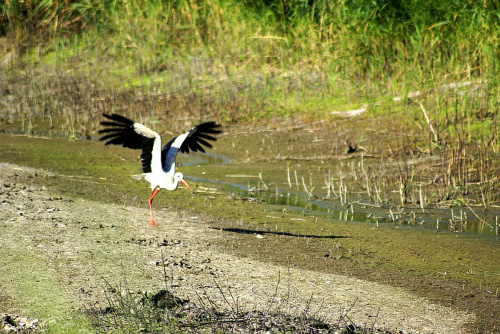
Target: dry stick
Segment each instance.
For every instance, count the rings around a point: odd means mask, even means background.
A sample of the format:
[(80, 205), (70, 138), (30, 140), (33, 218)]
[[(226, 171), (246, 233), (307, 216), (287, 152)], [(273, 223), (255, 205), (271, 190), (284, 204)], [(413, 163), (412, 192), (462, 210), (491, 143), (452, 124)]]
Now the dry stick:
[(371, 328), (372, 331), (375, 332), (375, 327), (374, 327), (379, 315), (380, 310), (380, 306), (377, 311), (377, 314), (372, 318), (374, 318), (373, 321)]
[(308, 195), (308, 196), (312, 198), (313, 196), (312, 191), (314, 190), (314, 186), (313, 188), (312, 186), (310, 190), (308, 190), (306, 185), (305, 182), (304, 177), (302, 177), (302, 183), (305, 191)]
[[(356, 173), (356, 169), (354, 167), (354, 162), (353, 160), (351, 164), (352, 172), (355, 180), (356, 182), (358, 178)], [(363, 165), (363, 163), (361, 160), (361, 165)], [(363, 155), (362, 158), (360, 159), (363, 159)]]
[(422, 185), (421, 183), (419, 189), (419, 193), (421, 208), (422, 212), (425, 212), (424, 205), (424, 199), (422, 195)]
[[(348, 309), (341, 308), (341, 314), (339, 318), (339, 323), (343, 321), (344, 325), (349, 325), (346, 320), (346, 318), (349, 322), (351, 324), (355, 326), (357, 325), (352, 321), (348, 315), (348, 314), (353, 308), (357, 302), (358, 298), (356, 298), (352, 304)], [(343, 314), (344, 312), (342, 311), (345, 311), (345, 314)]]
[(237, 296), (236, 299), (231, 291), (230, 287), (228, 285), (228, 292), (231, 298), (234, 305), (235, 305), (237, 316), (240, 312), (240, 309), (239, 300)]
[(497, 237), (499, 230), (498, 216), (496, 216), (495, 219), (495, 234)]
[(291, 286), (290, 275), (290, 262), (288, 258), (287, 260), (287, 279), (287, 306), (290, 301)]
[(366, 183), (366, 187), (367, 193), (370, 199), (371, 199), (371, 194), (369, 182), (369, 178), (367, 174), (365, 174)]
[(311, 307), (312, 302), (313, 302), (314, 295), (312, 292), (311, 295), (307, 302), (306, 301), (306, 305), (305, 309), (300, 303), (298, 306), (301, 310), (302, 311), (302, 315), (304, 318), (308, 318), (309, 316), (309, 311)]
[(327, 187), (327, 192), (326, 199), (330, 199), (331, 195), (330, 197), (331, 188), (330, 179), (330, 174), (326, 180), (325, 178), (326, 189)]
[(379, 208), (382, 206), (378, 204), (364, 203), (358, 201), (354, 201), (350, 203), (353, 204), (358, 204), (362, 206), (366, 206)]
[(340, 169), (339, 171), (339, 193), (340, 201), (342, 204), (344, 203), (343, 198), (343, 183), (342, 179), (343, 179), (342, 175), (342, 171)]
[(344, 198), (346, 204), (347, 202), (347, 187), (345, 184), (344, 189)]
[(438, 139), (436, 132), (435, 132), (431, 123), (428, 117), (424, 107), (420, 101), (419, 104), (424, 115), (425, 119), (429, 126), (430, 130), (434, 137), (434, 139), (437, 143)]
[(339, 192), (339, 196), (341, 204), (342, 204), (344, 203), (343, 198), (343, 193), (342, 186), (340, 186)]
[(265, 183), (262, 177), (262, 172), (260, 172), (259, 175), (260, 180), (266, 191), (269, 191), (269, 189)]
[(225, 302), (231, 309), (234, 313), (234, 308), (233, 306), (226, 297), (226, 296), (221, 287), (215, 279), (213, 279), (213, 281), (216, 286), (218, 290), (222, 296)]
[(482, 223), (486, 225), (492, 229), (494, 229), (492, 225), (489, 224), (478, 216), (475, 211), (471, 208), (467, 202), (465, 202), (465, 203), (471, 212), (475, 215), (477, 219), (481, 221)]
[(278, 294), (278, 290), (281, 280), (281, 274), (279, 270), (278, 273), (278, 280), (275, 289), (274, 293), (271, 298), (269, 302), (268, 311), (270, 312), (275, 300), (277, 299)]
[[(367, 174), (364, 168), (364, 154), (361, 156), (360, 165), (362, 173), (363, 174), (367, 176)], [(356, 178), (357, 180), (357, 177)]]
[(328, 170), (328, 177), (329, 193), (331, 192), (329, 191), (333, 192), (334, 195), (335, 193), (334, 186), (334, 182), (333, 177), (330, 170)]
[[(205, 302), (201, 296), (196, 289), (194, 292), (196, 295), (200, 303), (200, 307), (204, 310), (207, 315), (210, 315), (210, 309), (209, 311), (208, 306)], [(207, 298), (210, 304), (212, 304), (212, 308), (213, 307), (216, 309), (218, 309), (218, 307), (217, 305), (212, 303), (209, 298)]]
[(309, 194), (309, 192), (305, 183), (304, 178), (303, 176), (302, 179), (302, 184), (304, 189), (307, 194)]
[(289, 163), (287, 166), (287, 180), (290, 188), (292, 188), (292, 186), (290, 178), (290, 172)]
[[(167, 279), (168, 277), (166, 271), (165, 259), (164, 257), (163, 250), (161, 250), (161, 256), (163, 269), (164, 277), (165, 287), (166, 291), (169, 291), (168, 287), (168, 283)], [(173, 283), (171, 280), (171, 286), (173, 285)], [(173, 279), (173, 276), (171, 278), (172, 281)]]
[[(370, 199), (371, 201), (371, 193), (370, 189), (369, 178), (366, 172), (365, 173), (363, 158), (364, 158), (363, 155), (361, 157), (360, 164), (362, 175), (366, 176), (365, 177), (366, 183), (366, 189), (368, 196)], [(357, 176), (356, 179), (357, 181)]]
[(486, 211), (487, 209), (486, 203), (485, 201), (483, 189), (481, 187), (480, 191), (481, 189), (481, 196), (483, 205)]
[(332, 191), (334, 196), (338, 197), (335, 191), (335, 184), (333, 178), (332, 178), (330, 183)]
[(401, 179), (400, 182), (400, 188), (399, 186), (400, 198), (401, 204), (404, 205), (405, 196), (404, 195), (404, 185)]
[(382, 201), (380, 195), (380, 191), (374, 183), (374, 185), (375, 191), (377, 199), (378, 199), (378, 203), (375, 204), (379, 204), (380, 203), (381, 205)]

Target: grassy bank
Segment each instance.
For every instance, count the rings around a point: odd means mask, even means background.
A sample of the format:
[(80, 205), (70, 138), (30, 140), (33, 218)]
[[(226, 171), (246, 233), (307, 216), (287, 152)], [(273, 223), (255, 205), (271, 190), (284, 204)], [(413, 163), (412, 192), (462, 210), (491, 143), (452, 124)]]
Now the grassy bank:
[[(408, 112), (408, 97), (428, 105), (431, 120), (439, 122), (439, 117), (454, 110), (453, 105), (442, 105), (457, 94), (443, 92), (448, 84), (483, 83), (477, 90), (487, 95), (484, 107), (495, 106), (498, 95), (497, 87), (500, 19), (496, 2), (484, 2), (478, 6), (465, 1), (432, 1), (425, 6), (410, 2), (387, 4), (383, 2), (313, 1), (307, 4), (301, 1), (172, 1), (142, 0), (134, 2), (69, 1), (65, 3), (49, 1), (12, 1), (2, 6), (4, 64), (18, 68), (19, 63), (30, 64), (38, 86), (57, 85), (58, 91), (79, 89), (91, 99), (108, 98), (120, 100), (121, 96), (102, 96), (103, 90), (119, 94), (133, 90), (150, 100), (149, 105), (135, 111), (136, 115), (167, 116), (211, 114), (229, 121), (250, 120), (270, 115), (321, 114), (366, 103), (372, 107), (399, 95), (407, 104), (392, 109)], [(45, 116), (68, 112), (65, 108), (85, 107), (83, 113), (96, 112), (100, 107), (81, 97), (79, 101), (47, 110), (25, 110), (24, 113)], [(35, 70), (57, 73), (49, 82), (40, 81)], [(425, 96), (431, 91), (440, 93), (427, 100)]]
[[(498, 128), (500, 92), (498, 82), (499, 37), (500, 21), (496, 2), (487, 1), (477, 5), (464, 1), (430, 1), (424, 7), (414, 2), (401, 3), (336, 1), (313, 1), (306, 4), (301, 1), (174, 1), (142, 0), (133, 2), (66, 1), (9, 1), (0, 7), (0, 32), (1, 66), (6, 75), (0, 77), (1, 95), (4, 104), (0, 116), (4, 123), (17, 122), (15, 126), (29, 132), (43, 122), (45, 128), (71, 136), (96, 134), (102, 112), (118, 112), (147, 123), (162, 132), (183, 129), (199, 119), (212, 119), (226, 123), (261, 123), (276, 119), (318, 121), (330, 127), (339, 116), (331, 112), (364, 108), (366, 116), (409, 135), (380, 144), (377, 152), (404, 163), (415, 156), (441, 154), (445, 162), (436, 178), (446, 189), (437, 201), (467, 202), (470, 194), (475, 204), (495, 204), (498, 198), (498, 154), (500, 147)], [(401, 169), (402, 201), (409, 201), (409, 194), (416, 185), (426, 183), (410, 167)]]
[[(403, 272), (409, 269), (423, 276), (441, 278), (439, 271), (449, 271), (445, 278), (459, 284), (466, 284), (475, 287), (481, 286), (496, 292), (499, 280), (497, 271), (498, 261), (498, 240), (494, 238), (485, 238), (479, 235), (454, 233), (438, 233), (434, 230), (407, 229), (404, 225), (394, 224), (378, 228), (373, 223), (338, 221), (333, 216), (311, 215), (299, 210), (276, 210), (274, 206), (250, 202), (236, 195), (230, 196), (214, 187), (214, 192), (207, 194), (203, 189), (206, 184), (197, 184), (191, 180), (195, 194), (185, 191), (167, 192), (155, 200), (156, 211), (161, 206), (173, 211), (184, 210), (188, 213), (205, 216), (216, 227), (240, 230), (245, 240), (251, 241), (255, 239), (252, 233), (244, 233), (244, 229), (255, 230), (278, 240), (285, 235), (306, 236), (323, 236), (315, 238), (318, 244), (307, 251), (300, 251), (293, 255), (294, 247), (289, 248), (290, 254), (280, 260), (296, 258), (299, 262), (302, 255), (312, 253), (320, 257), (328, 253), (337, 265), (346, 261), (345, 265), (351, 265), (351, 259), (365, 269), (374, 267), (383, 272)], [(78, 196), (107, 203), (116, 203), (147, 208), (146, 198), (150, 194), (146, 183), (137, 181), (129, 176), (138, 172), (136, 152), (117, 147), (107, 147), (103, 150), (101, 143), (83, 141), (68, 144), (64, 139), (42, 140), (23, 136), (17, 137), (0, 134), (0, 138), (6, 145), (0, 149), (0, 161), (32, 166), (50, 171), (45, 175), (34, 176), (33, 182), (57, 190), (61, 195)], [(187, 174), (196, 173), (200, 168), (195, 165), (181, 168)], [(227, 150), (233, 138), (218, 143), (222, 151)], [(322, 267), (324, 260), (307, 264), (313, 269)], [(322, 239), (334, 238), (339, 237), (338, 243), (323, 243)], [(265, 257), (270, 253), (263, 251), (257, 253)], [(312, 241), (304, 237), (305, 247)], [(249, 175), (256, 172), (247, 166)], [(147, 224), (147, 210), (143, 220)], [(250, 250), (243, 247), (242, 252)]]

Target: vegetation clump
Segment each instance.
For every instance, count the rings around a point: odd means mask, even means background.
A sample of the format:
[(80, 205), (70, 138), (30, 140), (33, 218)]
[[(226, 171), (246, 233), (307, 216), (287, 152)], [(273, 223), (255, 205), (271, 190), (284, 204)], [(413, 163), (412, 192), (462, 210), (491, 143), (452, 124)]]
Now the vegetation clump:
[(177, 333), (234, 332), (270, 333), (329, 333), (338, 332), (355, 334), (382, 333), (389, 334), (394, 332), (381, 329), (358, 326), (348, 317), (349, 310), (344, 311), (336, 322), (327, 321), (320, 316), (309, 313), (306, 307), (301, 315), (295, 315), (279, 307), (267, 310), (247, 309), (239, 305), (236, 299), (225, 299), (231, 296), (231, 291), (219, 290), (227, 304), (221, 305), (216, 301), (206, 297), (200, 297), (199, 304), (175, 297), (171, 292), (164, 290), (149, 294), (141, 291), (134, 293), (127, 289), (109, 286), (111, 292), (107, 294), (107, 305), (95, 308), (87, 308), (86, 313), (92, 321), (94, 328), (99, 332)]

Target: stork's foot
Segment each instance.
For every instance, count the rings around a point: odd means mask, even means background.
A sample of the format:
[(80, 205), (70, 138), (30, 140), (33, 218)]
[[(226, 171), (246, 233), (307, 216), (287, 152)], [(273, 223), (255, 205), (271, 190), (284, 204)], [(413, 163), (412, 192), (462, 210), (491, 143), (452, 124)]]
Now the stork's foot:
[(154, 221), (154, 220), (151, 219), (150, 221), (150, 225), (155, 226), (153, 227), (157, 227), (157, 225)]

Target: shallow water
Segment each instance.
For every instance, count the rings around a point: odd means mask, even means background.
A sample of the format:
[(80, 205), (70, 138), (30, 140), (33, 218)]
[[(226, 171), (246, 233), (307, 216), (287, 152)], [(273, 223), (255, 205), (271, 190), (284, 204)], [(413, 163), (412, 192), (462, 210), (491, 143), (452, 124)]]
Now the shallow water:
[[(209, 172), (201, 172), (193, 171), (185, 173), (186, 179), (198, 182), (211, 183), (217, 188), (232, 196), (270, 205), (272, 210), (279, 211), (299, 212), (305, 215), (329, 217), (335, 220), (342, 220), (348, 222), (369, 222), (378, 226), (389, 225), (420, 229), (432, 229), (438, 232), (469, 233), (493, 237), (497, 237), (499, 232), (499, 223), (498, 218), (500, 211), (496, 208), (485, 209), (480, 207), (463, 207), (441, 208), (428, 206), (423, 209), (409, 205), (405, 206), (394, 204), (394, 198), (388, 199), (393, 203), (387, 203), (370, 200), (365, 192), (357, 192), (347, 193), (347, 197), (341, 199), (325, 198), (325, 190), (315, 191), (312, 197), (305, 192), (296, 187), (274, 183), (264, 186), (265, 181), (259, 175), (259, 166), (255, 166), (254, 170), (245, 165), (240, 166), (227, 158), (211, 154), (199, 154), (196, 156), (182, 155), (178, 158), (182, 166), (186, 167), (191, 166), (199, 168), (216, 166), (222, 164), (231, 169), (232, 173), (242, 170), (242, 174), (218, 175), (213, 169)], [(267, 166), (266, 174), (278, 174), (283, 171), (283, 166), (276, 164), (275, 170)], [(305, 172), (318, 167), (313, 165), (306, 168)]]
[(224, 189), (226, 193), (268, 204), (273, 206), (272, 210), (300, 212), (306, 215), (330, 217), (331, 219), (349, 222), (369, 222), (378, 226), (389, 225), (420, 229), (419, 228), (433, 229), (438, 232), (469, 233), (494, 237), (498, 237), (498, 218), (500, 214), (499, 210), (485, 212), (483, 208), (474, 208), (475, 215), (469, 208), (427, 208), (423, 210), (413, 207), (380, 205), (357, 199), (348, 197), (347, 204), (343, 204), (338, 200), (331, 200), (309, 199), (308, 194), (281, 189), (270, 191), (249, 191), (248, 186), (244, 184), (232, 183), (221, 181), (216, 181), (185, 175), (186, 179), (201, 182), (208, 182)]

